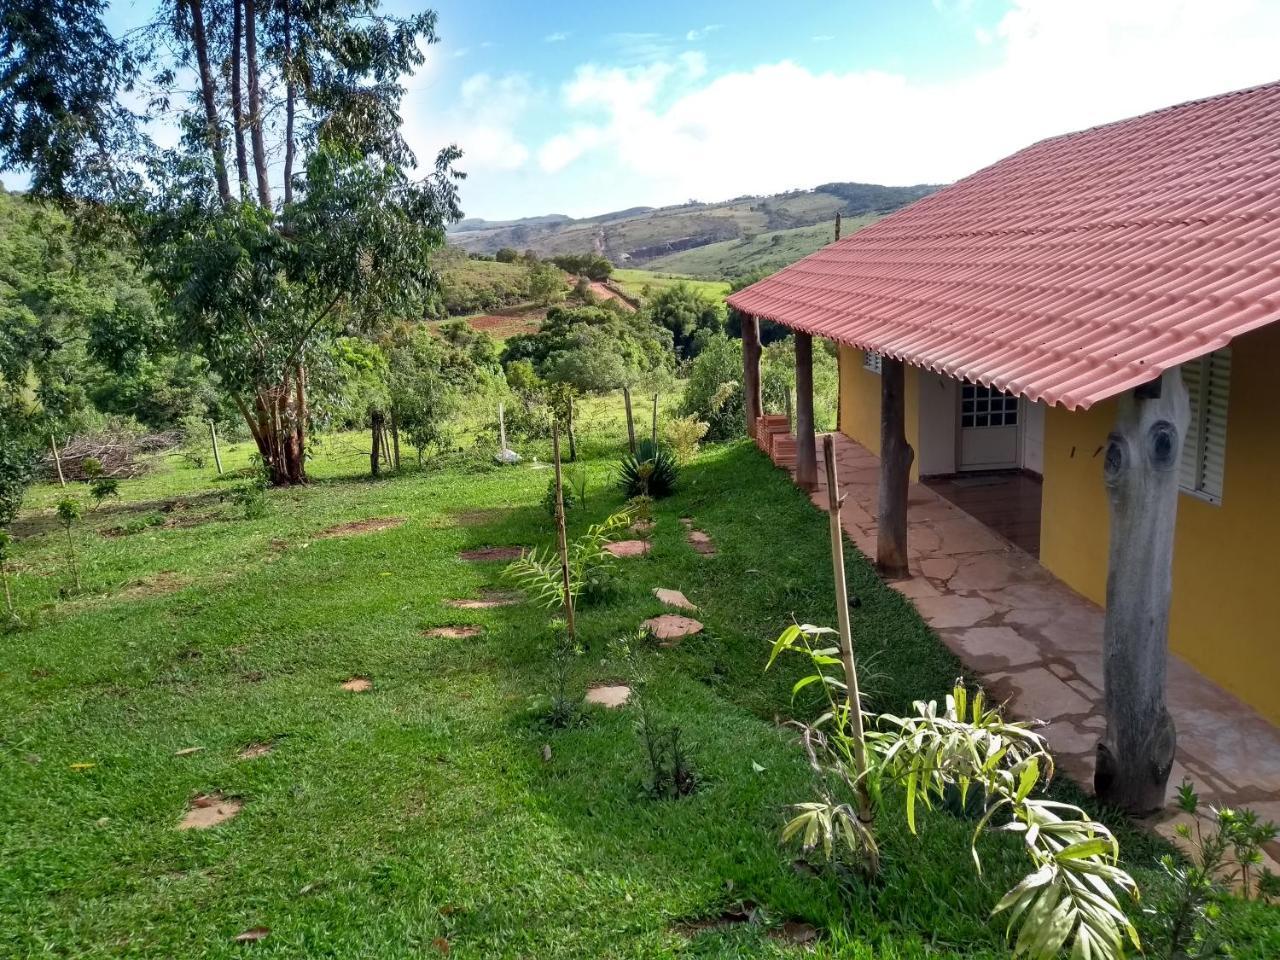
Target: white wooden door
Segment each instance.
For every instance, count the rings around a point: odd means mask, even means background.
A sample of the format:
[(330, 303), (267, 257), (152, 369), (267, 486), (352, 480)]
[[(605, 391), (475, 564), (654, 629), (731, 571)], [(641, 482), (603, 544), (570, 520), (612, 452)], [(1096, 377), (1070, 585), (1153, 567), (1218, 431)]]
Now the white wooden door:
[(960, 392), (959, 436), (957, 471), (987, 470), (1019, 467), (1020, 413), (1018, 397), (978, 384), (962, 382)]

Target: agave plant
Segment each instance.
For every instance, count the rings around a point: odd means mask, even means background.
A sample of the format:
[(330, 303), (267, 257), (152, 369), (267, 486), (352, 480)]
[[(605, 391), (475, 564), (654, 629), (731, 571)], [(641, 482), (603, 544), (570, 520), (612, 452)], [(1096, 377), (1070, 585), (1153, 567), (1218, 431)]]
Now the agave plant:
[[(632, 512), (625, 509), (613, 514), (600, 523), (591, 525), (583, 536), (568, 544), (569, 585), (571, 597), (575, 603), (582, 597), (591, 598), (607, 588), (609, 564), (612, 558), (605, 548), (617, 532), (626, 528), (633, 520)], [(564, 609), (564, 583), (559, 554), (554, 547), (530, 549), (506, 567), (505, 576), (526, 592), (537, 603), (550, 609)]]
[(625, 457), (619, 467), (618, 484), (628, 499), (639, 496), (648, 496), (656, 499), (668, 496), (674, 492), (679, 476), (679, 465), (669, 451), (646, 439), (640, 442), (636, 453)]
[[(840, 850), (874, 866), (878, 858), (873, 824), (855, 812), (854, 797), (861, 784), (877, 799), (886, 785), (898, 785), (904, 792), (907, 824), (916, 833), (918, 806), (932, 807), (951, 791), (959, 791), (962, 807), (974, 790), (985, 805), (970, 842), (976, 870), (982, 870), (976, 842), (989, 828), (1020, 835), (1032, 870), (997, 902), (992, 912), (1006, 914), (1015, 957), (1050, 960), (1069, 946), (1073, 960), (1116, 960), (1124, 956), (1126, 939), (1138, 948), (1138, 933), (1122, 908), (1121, 895), (1137, 897), (1136, 883), (1118, 864), (1119, 848), (1113, 833), (1075, 806), (1031, 795), (1053, 776), (1053, 763), (1042, 737), (1027, 724), (1007, 721), (977, 693), (971, 696), (959, 680), (941, 708), (936, 701), (916, 701), (912, 716), (864, 714), (867, 764), (859, 766), (849, 717), (853, 707), (845, 697), (845, 683), (827, 669), (839, 665), (838, 648), (823, 645), (830, 629), (798, 624), (787, 629), (774, 644), (770, 664), (784, 651), (807, 655), (815, 671), (797, 682), (793, 692), (815, 683), (826, 693), (827, 709), (811, 724), (798, 723), (811, 764), (822, 779), (821, 799), (796, 805), (797, 815), (784, 827), (783, 838), (798, 838), (808, 850), (820, 846), (829, 860)], [(993, 828), (997, 815), (1008, 819)]]

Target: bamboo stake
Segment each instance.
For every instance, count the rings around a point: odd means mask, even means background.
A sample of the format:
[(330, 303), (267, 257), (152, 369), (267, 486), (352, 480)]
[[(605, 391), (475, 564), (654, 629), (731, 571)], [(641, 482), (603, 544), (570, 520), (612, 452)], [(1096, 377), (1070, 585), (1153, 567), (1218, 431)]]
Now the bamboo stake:
[(208, 420), (211, 437), (213, 454), (218, 475), (221, 476), (224, 472), (219, 449), (216, 427), (214, 420)]
[(872, 821), (872, 808), (866, 778), (868, 768), (858, 679), (854, 657), (844, 560), (843, 537), (840, 514), (844, 497), (839, 493), (833, 437), (828, 433), (822, 438), (828, 491), (828, 506), (833, 572), (840, 644), (840, 654), (847, 687), (847, 699), (857, 777), (856, 790), (859, 820), (866, 824)]
[(66, 488), (66, 482), (57, 446), (55, 437), (51, 434), (49, 438), (50, 446), (55, 463), (57, 474), (59, 480), (60, 486)]
[(659, 396), (656, 392), (653, 397), (652, 418), (651, 441), (654, 454), (656, 457), (658, 430), (658, 406)]
[(633, 415), (632, 409), (631, 398), (629, 387), (624, 386), (623, 389), (629, 449), (633, 456), (636, 452), (636, 446)]
[(560, 557), (563, 585), (563, 606), (565, 611), (568, 637), (572, 645), (576, 640), (570, 570), (568, 557), (562, 489), (562, 477), (558, 426), (553, 420), (553, 456), (555, 467), (555, 516), (557, 531), (558, 548)]
[(574, 404), (572, 392), (567, 395), (567, 418), (566, 423), (569, 445), (569, 459), (571, 463), (576, 463), (577, 458), (576, 441), (573, 418), (574, 414)]

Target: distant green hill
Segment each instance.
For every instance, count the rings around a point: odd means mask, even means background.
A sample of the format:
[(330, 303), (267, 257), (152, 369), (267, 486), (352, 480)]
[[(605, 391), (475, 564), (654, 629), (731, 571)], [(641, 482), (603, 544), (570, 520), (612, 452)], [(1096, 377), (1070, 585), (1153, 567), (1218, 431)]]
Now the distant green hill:
[[(816, 238), (829, 229), (837, 211), (849, 220), (888, 213), (936, 190), (930, 185), (898, 187), (853, 183), (829, 183), (813, 189), (766, 196), (746, 196), (719, 203), (692, 203), (656, 209), (633, 208), (584, 219), (574, 219), (553, 215), (510, 221), (465, 220), (450, 229), (449, 242), (471, 252), (493, 253), (501, 248), (530, 249), (545, 257), (563, 253), (600, 252), (619, 266), (651, 267), (678, 272), (693, 272), (669, 262), (675, 255), (715, 244), (748, 241), (751, 252), (762, 238), (771, 245), (773, 234), (783, 234), (786, 247), (761, 258), (762, 265), (778, 262), (778, 258), (810, 245), (791, 260), (817, 248)], [(746, 271), (735, 266), (727, 273), (714, 273), (714, 259), (698, 270), (698, 276), (734, 276)], [(789, 239), (797, 228), (813, 228), (805, 242)]]
[[(834, 225), (830, 221), (814, 225), (764, 233), (744, 239), (717, 242), (655, 259), (646, 263), (646, 269), (709, 279), (730, 279), (760, 271), (773, 272), (816, 251), (834, 240)], [(879, 219), (879, 215), (865, 214), (859, 217), (846, 218), (841, 226), (844, 235)]]

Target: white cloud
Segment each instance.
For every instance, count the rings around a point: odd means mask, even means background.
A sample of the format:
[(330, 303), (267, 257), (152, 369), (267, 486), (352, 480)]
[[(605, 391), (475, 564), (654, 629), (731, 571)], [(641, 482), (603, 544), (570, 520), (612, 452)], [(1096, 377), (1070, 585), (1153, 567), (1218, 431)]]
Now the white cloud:
[(1174, 103), (1275, 79), (1273, 38), (1280, 33), (1280, 6), (1255, 0), (1077, 0), (1016, 0), (990, 36), (1001, 62), (961, 78), (924, 82), (900, 74), (863, 70), (817, 73), (788, 60), (705, 79), (705, 59), (686, 62), (672, 56), (638, 67), (581, 66), (563, 90), (570, 128), (548, 139), (537, 153), (542, 170), (553, 173), (591, 158), (627, 177), (627, 187), (597, 201), (601, 207), (634, 202), (660, 203), (777, 191), (835, 180), (859, 180), (895, 184), (950, 181), (967, 174), (1041, 138), (1121, 118)]
[(544, 36), (544, 42), (551, 43), (558, 43), (567, 40), (569, 34), (565, 32), (554, 32)]
[(830, 34), (818, 34), (820, 35), (815, 35), (810, 38), (812, 42), (823, 43), (831, 41), (835, 39), (835, 36)]
[(460, 84), (456, 105), (443, 112), (433, 111), (423, 103), (407, 103), (404, 113), (406, 138), (424, 163), (434, 159), (435, 150), (445, 143), (455, 143), (465, 151), (459, 168), (468, 172), (509, 172), (523, 168), (530, 159), (531, 151), (516, 133), (517, 122), (540, 96), (527, 77), (519, 73), (497, 76), (481, 72), (468, 77)]
[(722, 29), (723, 24), (710, 24), (698, 29), (690, 29), (686, 34), (685, 39), (689, 42), (696, 42), (704, 38), (708, 35)]

